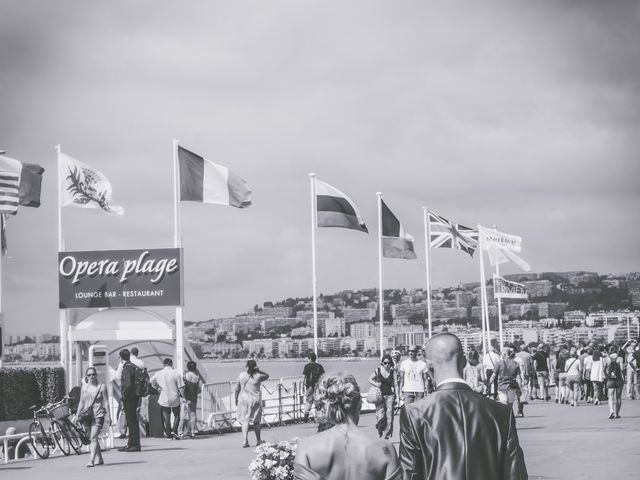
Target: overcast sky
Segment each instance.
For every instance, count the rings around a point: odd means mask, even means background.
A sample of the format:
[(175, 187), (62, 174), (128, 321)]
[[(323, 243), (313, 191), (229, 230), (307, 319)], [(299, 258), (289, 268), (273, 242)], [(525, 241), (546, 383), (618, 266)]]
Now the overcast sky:
[[(112, 181), (114, 202), (126, 208), (124, 217), (73, 208), (63, 209), (63, 232), (68, 250), (156, 248), (173, 246), (172, 138), (178, 138), (183, 146), (236, 172), (252, 186), (254, 205), (245, 209), (190, 203), (181, 204), (185, 268), (185, 320), (197, 321), (243, 312), (259, 302), (311, 295), (309, 171), (348, 194), (358, 204), (371, 233), (325, 228), (318, 232), (318, 289), (324, 293), (377, 286), (376, 191), (382, 191), (387, 204), (417, 241), (418, 261), (384, 260), (384, 287), (421, 287), (425, 284), (422, 205), (469, 227), (481, 223), (524, 237), (522, 255), (536, 271), (591, 270), (606, 274), (640, 270), (638, 214), (640, 207), (640, 12), (636, 1), (507, 1), (503, 2), (347, 1), (40, 1), (4, 0), (0, 5), (0, 149), (20, 161), (41, 164), (45, 169), (41, 208), (22, 208), (8, 226), (9, 254), (2, 259), (2, 300), (8, 334), (58, 331), (57, 288), (56, 143), (62, 151), (102, 171)], [(478, 280), (478, 261), (457, 250), (432, 250), (432, 280), (437, 287)]]

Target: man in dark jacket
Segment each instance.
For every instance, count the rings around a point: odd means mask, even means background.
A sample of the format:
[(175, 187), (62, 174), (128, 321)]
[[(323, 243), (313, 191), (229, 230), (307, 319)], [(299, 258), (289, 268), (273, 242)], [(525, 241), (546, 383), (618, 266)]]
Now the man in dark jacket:
[(136, 366), (130, 360), (130, 351), (127, 349), (122, 349), (119, 354), (122, 364), (121, 389), (121, 395), (129, 434), (127, 445), (118, 449), (119, 451), (134, 452), (138, 452), (141, 450), (140, 441), (140, 435), (138, 419), (138, 413), (139, 397), (136, 390)]
[(484, 480), (527, 480), (528, 476), (522, 450), (519, 444), (514, 416), (510, 408), (487, 398), (473, 391), (464, 381), (462, 377), (465, 359), (459, 338), (449, 332), (433, 336), (427, 345), (426, 356), (428, 368), (436, 386), (436, 392), (425, 399), (402, 407), (400, 419), (400, 459), (406, 480), (430, 479), (445, 480), (461, 480), (465, 479)]

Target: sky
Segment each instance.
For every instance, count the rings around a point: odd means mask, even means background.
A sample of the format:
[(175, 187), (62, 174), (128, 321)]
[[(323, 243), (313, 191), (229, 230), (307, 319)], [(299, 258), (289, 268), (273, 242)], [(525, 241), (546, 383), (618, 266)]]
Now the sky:
[[(266, 301), (312, 295), (309, 172), (347, 193), (357, 203), (371, 234), (342, 229), (320, 229), (317, 233), (318, 293), (378, 286), (376, 191), (415, 238), (418, 260), (383, 260), (384, 288), (419, 288), (426, 285), (422, 206), (470, 227), (481, 223), (523, 237), (522, 257), (538, 272), (576, 270), (618, 273), (640, 270), (637, 217), (640, 206), (640, 8), (635, 1), (356, 1), (40, 1), (4, 0), (0, 5), (0, 148), (13, 158), (45, 167), (41, 208), (22, 207), (8, 225), (9, 254), (2, 259), (2, 307), (8, 334), (58, 331), (56, 144), (67, 154), (100, 170), (112, 181), (113, 202), (127, 209), (122, 217), (93, 210), (63, 208), (62, 231), (67, 251), (173, 247), (173, 186), (172, 141), (238, 173), (253, 189), (253, 205), (246, 209), (191, 203), (180, 204), (184, 259), (184, 317), (187, 322), (238, 314)], [(440, 249), (431, 251), (433, 285), (448, 286), (479, 279), (479, 261), (459, 251)]]

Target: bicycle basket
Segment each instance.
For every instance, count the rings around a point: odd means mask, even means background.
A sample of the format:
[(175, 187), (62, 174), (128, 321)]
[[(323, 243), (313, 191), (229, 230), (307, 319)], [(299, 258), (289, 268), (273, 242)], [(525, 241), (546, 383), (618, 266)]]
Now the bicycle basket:
[(62, 404), (55, 407), (50, 410), (50, 413), (55, 419), (60, 420), (66, 418), (71, 415), (70, 414), (70, 410), (68, 405), (66, 404)]

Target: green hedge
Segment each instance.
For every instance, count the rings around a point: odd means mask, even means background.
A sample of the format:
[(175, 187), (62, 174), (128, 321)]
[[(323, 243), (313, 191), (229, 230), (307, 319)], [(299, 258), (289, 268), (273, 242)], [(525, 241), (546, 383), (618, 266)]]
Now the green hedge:
[(58, 367), (45, 367), (43, 368), (0, 368), (0, 421), (23, 419), (30, 418), (32, 414), (30, 407), (34, 405), (40, 405), (60, 400), (66, 393), (64, 368)]

